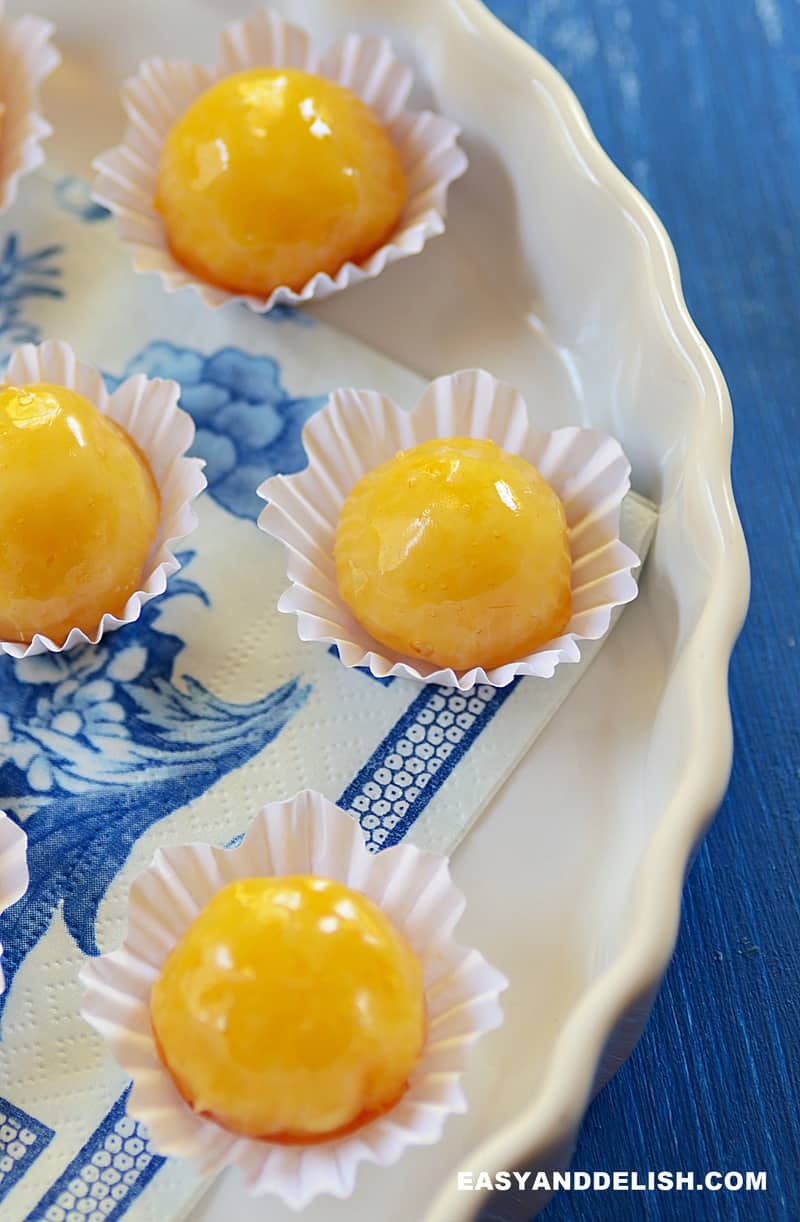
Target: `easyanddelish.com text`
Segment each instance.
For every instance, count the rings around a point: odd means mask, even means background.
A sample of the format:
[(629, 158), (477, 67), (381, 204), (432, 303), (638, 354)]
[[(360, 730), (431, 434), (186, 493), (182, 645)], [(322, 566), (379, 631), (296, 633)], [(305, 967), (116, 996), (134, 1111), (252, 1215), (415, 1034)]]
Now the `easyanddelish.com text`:
[(725, 1171), (713, 1170), (702, 1173), (666, 1170), (641, 1172), (628, 1170), (596, 1171), (569, 1170), (562, 1172), (486, 1172), (458, 1171), (457, 1176), (458, 1191), (540, 1191), (549, 1192), (566, 1191), (663, 1192), (680, 1191), (695, 1192), (704, 1191), (767, 1191), (767, 1171)]

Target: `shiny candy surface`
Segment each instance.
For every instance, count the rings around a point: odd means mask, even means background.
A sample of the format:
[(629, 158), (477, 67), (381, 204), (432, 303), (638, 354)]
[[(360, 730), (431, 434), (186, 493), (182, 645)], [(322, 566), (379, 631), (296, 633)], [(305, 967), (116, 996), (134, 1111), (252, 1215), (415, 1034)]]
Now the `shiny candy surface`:
[(386, 1110), (402, 1095), (425, 1038), (425, 1015), (421, 964), (386, 916), (368, 898), (335, 881), (305, 876), (242, 879), (223, 888), (204, 909), (169, 956), (151, 994), (151, 1017), (161, 1055), (179, 1090), (192, 1107), (237, 1133), (286, 1141), (315, 1141), (350, 1129)]
[(282, 283), (298, 291), (317, 271), (335, 274), (345, 261), (360, 262), (382, 244), (398, 222), (406, 197), (406, 181), (397, 150), (375, 114), (355, 93), (327, 79), (288, 68), (247, 70), (222, 79), (199, 97), (176, 122), (166, 138), (160, 161), (156, 205), (164, 219), (169, 245), (175, 257), (198, 277), (231, 291), (265, 296)]
[(491, 441), (451, 438), (435, 439), (400, 454), (369, 473), (353, 488), (340, 513), (335, 546), (337, 581), (342, 598), (374, 639), (394, 651), (461, 672), (474, 666), (494, 667), (521, 657), (562, 633), (571, 615), (571, 559), (564, 509), (556, 493), (532, 465), (503, 451)]
[(119, 615), (140, 581), (147, 556), (157, 534), (161, 498), (146, 461), (129, 437), (81, 394), (58, 385), (38, 384), (0, 389), (0, 639), (27, 643), (37, 631), (62, 644), (72, 626), (91, 634), (106, 612)]

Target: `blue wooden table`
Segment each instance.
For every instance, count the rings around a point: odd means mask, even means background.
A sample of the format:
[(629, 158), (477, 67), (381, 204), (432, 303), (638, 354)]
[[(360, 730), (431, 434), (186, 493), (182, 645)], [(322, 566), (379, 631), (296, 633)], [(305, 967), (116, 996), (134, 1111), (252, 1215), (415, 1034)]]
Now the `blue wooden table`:
[(552, 61), (573, 86), (602, 145), (659, 212), (677, 249), (688, 305), (727, 377), (735, 412), (734, 486), (751, 553), (753, 589), (750, 614), (732, 662), (731, 688), (736, 741), (730, 792), (688, 879), (678, 950), (645, 1035), (634, 1055), (589, 1111), (572, 1166), (585, 1169), (767, 1170), (767, 1193), (563, 1193), (544, 1211), (545, 1222), (625, 1222), (649, 1218), (781, 1222), (800, 1220), (800, 509), (800, 9), (798, 0), (489, 0), (493, 12)]

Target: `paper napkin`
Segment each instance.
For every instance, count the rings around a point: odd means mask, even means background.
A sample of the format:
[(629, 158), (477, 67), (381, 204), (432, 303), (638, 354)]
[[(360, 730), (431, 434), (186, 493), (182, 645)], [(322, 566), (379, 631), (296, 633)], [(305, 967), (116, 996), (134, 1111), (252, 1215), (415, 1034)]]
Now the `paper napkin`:
[[(599, 646), (584, 644), (581, 663), (561, 666), (554, 680), (523, 679), (502, 690), (479, 686), (471, 692), (419, 687), (404, 679), (381, 681), (342, 666), (328, 649), (299, 643), (293, 619), (276, 613), (276, 602), (286, 583), (283, 550), (257, 530), (257, 485), (268, 475), (302, 466), (302, 424), (340, 384), (375, 387), (411, 406), (424, 381), (310, 317), (279, 309), (262, 318), (235, 304), (212, 313), (190, 292), (167, 297), (156, 279), (133, 275), (113, 226), (79, 180), (40, 176), (23, 184), (17, 207), (4, 220), (0, 249), (0, 350), (5, 357), (18, 343), (60, 336), (114, 381), (135, 370), (177, 379), (198, 430), (195, 451), (207, 460), (208, 491), (198, 504), (200, 526), (164, 596), (148, 603), (139, 622), (71, 654), (0, 660), (0, 806), (26, 825), (31, 881), (27, 896), (0, 919), (7, 989), (0, 1001), (0, 1210), (5, 1222), (168, 1221), (184, 1213), (200, 1188), (189, 1166), (162, 1161), (148, 1147), (146, 1133), (125, 1115), (126, 1081), (93, 1031), (79, 1018), (78, 970), (85, 957), (116, 946), (122, 940), (127, 888), (158, 845), (202, 839), (222, 845), (243, 831), (262, 804), (310, 786), (356, 814), (374, 851), (406, 837), (422, 847), (451, 852), (590, 663)], [(631, 496), (624, 507), (623, 539), (643, 556), (655, 522), (652, 507)]]

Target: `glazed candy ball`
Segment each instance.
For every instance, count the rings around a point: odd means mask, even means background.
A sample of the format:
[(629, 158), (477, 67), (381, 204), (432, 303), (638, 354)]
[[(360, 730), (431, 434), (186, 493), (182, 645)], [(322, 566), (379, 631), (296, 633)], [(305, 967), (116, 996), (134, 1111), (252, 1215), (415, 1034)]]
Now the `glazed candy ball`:
[(488, 669), (519, 658), (562, 633), (571, 616), (571, 555), (564, 509), (554, 490), (531, 464), (488, 441), (457, 438), (434, 439), (402, 453), (364, 476), (351, 491), (341, 511), (336, 534), (335, 555), (337, 581), (342, 598), (373, 637), (393, 651), (461, 672), (477, 665)]
[(247, 879), (226, 885), (199, 915), (167, 959), (151, 994), (151, 1018), (160, 1053), (180, 1093), (192, 1107), (235, 1133), (287, 1142), (312, 1142), (352, 1129), (392, 1106), (402, 1094), (423, 1045), (426, 1021), (420, 963), (390, 921), (367, 897), (337, 882), (306, 875)]
[(282, 283), (298, 291), (318, 271), (335, 274), (346, 261), (360, 262), (381, 245), (397, 224), (408, 192), (399, 154), (377, 117), (357, 95), (334, 82), (296, 70), (258, 68), (224, 78), (201, 95), (173, 125), (162, 149), (155, 203), (164, 220), (169, 245), (175, 258), (200, 278), (230, 291), (266, 296)]
[(62, 644), (72, 626), (91, 634), (107, 611), (119, 615), (140, 581), (148, 553), (156, 536), (160, 512), (160, 495), (146, 461), (130, 438), (83, 396), (60, 385), (38, 384), (0, 388), (0, 639), (25, 643), (38, 632)]

